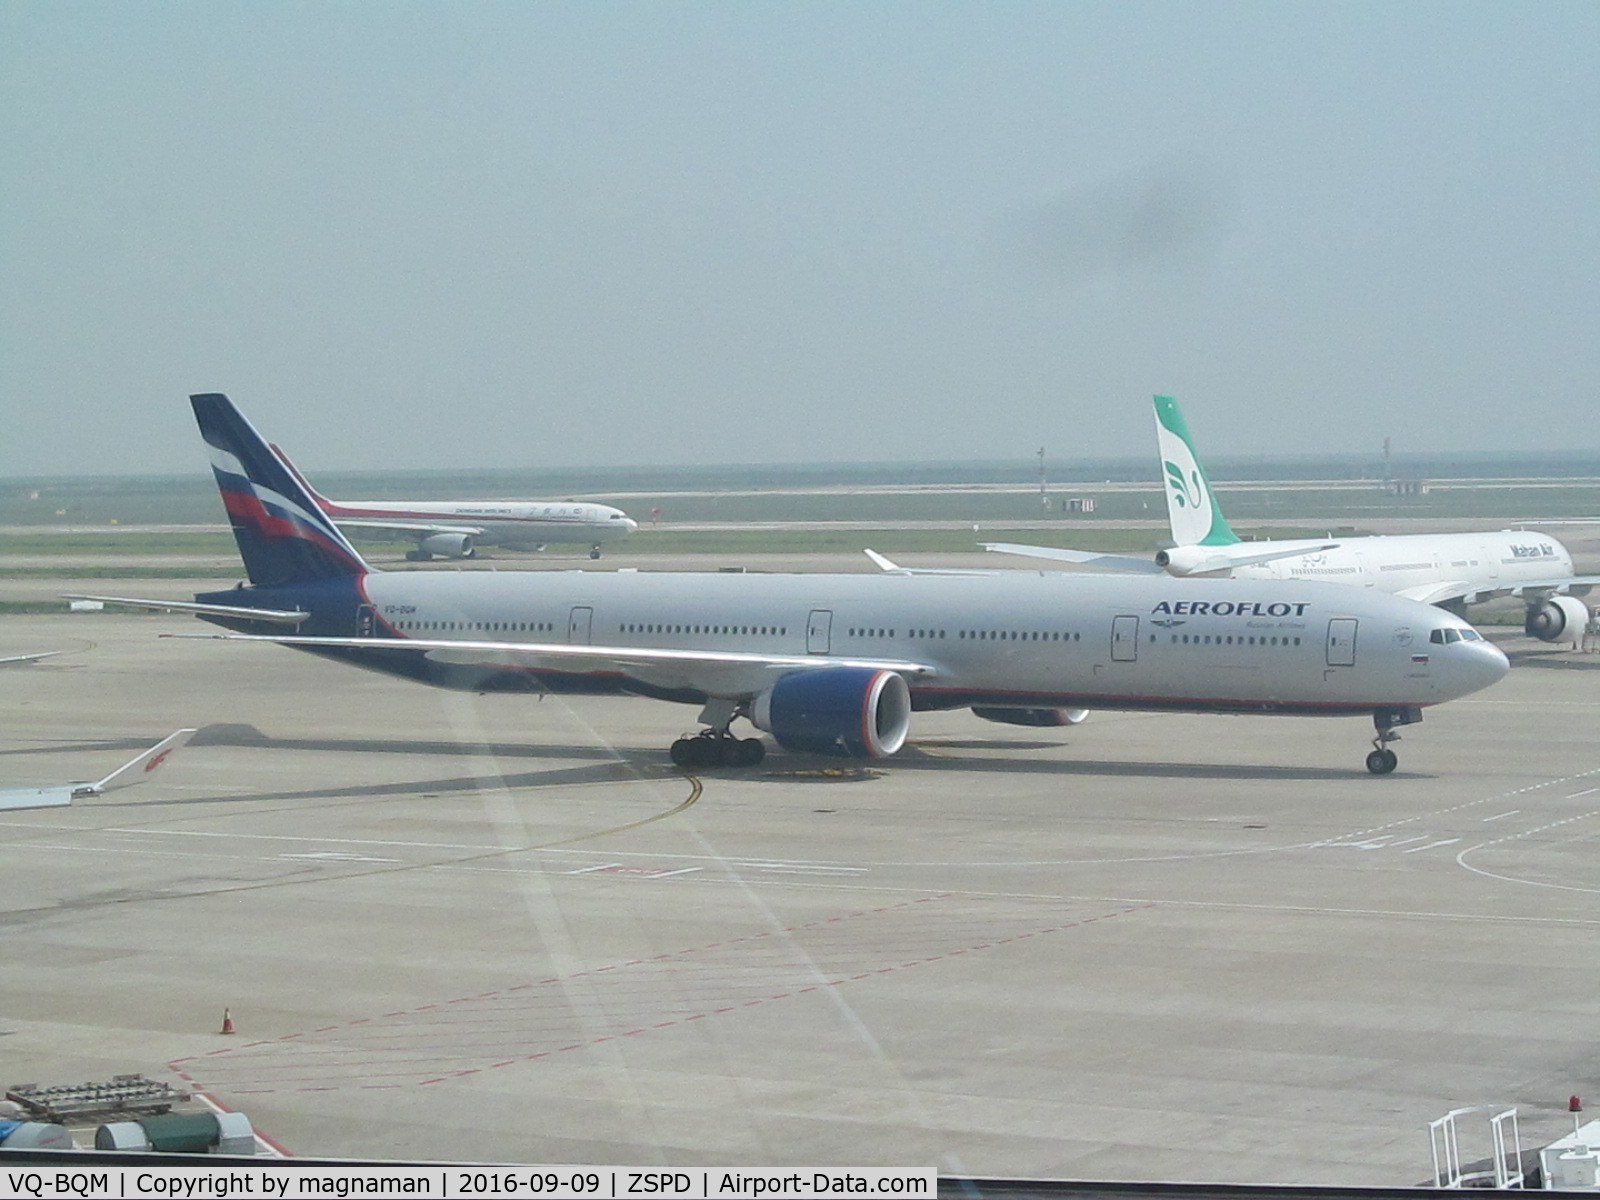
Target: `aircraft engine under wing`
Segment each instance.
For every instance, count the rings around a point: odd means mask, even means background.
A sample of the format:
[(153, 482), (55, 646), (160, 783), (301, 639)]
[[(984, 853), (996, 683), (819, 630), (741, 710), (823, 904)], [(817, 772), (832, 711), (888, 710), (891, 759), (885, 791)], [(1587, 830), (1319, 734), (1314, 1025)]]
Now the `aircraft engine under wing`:
[(909, 731), (911, 699), (904, 677), (890, 670), (855, 667), (834, 667), (784, 675), (757, 697), (750, 716), (754, 725), (773, 734), (779, 744), (792, 751), (855, 757), (877, 758), (891, 756), (901, 748)]

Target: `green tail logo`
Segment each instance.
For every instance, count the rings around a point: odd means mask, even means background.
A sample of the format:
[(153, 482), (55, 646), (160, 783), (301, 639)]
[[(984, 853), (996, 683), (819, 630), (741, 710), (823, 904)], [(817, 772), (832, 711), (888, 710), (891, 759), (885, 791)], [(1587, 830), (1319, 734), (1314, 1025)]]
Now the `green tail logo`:
[(1183, 470), (1171, 461), (1164, 462), (1169, 486), (1172, 490), (1172, 502), (1182, 507), (1196, 509), (1200, 507), (1203, 494), (1202, 486), (1198, 473), (1194, 473), (1186, 480)]
[(1240, 540), (1229, 526), (1218, 505), (1205, 472), (1194, 449), (1191, 435), (1175, 400), (1166, 396), (1155, 396), (1155, 411), (1159, 451), (1164, 470), (1169, 520), (1173, 539), (1179, 545), (1229, 545)]

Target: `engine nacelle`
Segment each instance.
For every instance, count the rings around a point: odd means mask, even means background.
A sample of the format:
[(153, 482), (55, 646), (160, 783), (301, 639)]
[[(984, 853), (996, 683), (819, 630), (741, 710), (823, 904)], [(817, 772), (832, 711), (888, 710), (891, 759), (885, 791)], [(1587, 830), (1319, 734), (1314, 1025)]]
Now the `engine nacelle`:
[(455, 558), (471, 558), (475, 556), (475, 545), (471, 534), (442, 532), (428, 535), (420, 540), (419, 548), (422, 552)]
[(1229, 560), (1206, 547), (1195, 545), (1185, 545), (1159, 551), (1155, 557), (1156, 564), (1173, 576), (1180, 577), (1227, 575), (1231, 573), (1232, 565)]
[(1088, 717), (1088, 709), (1034, 708), (1016, 708), (981, 706), (974, 706), (971, 710), (975, 716), (988, 721), (1006, 724), (1031, 727), (1060, 727), (1078, 725)]
[(750, 719), (759, 728), (770, 733), (787, 750), (840, 756), (874, 758), (891, 756), (901, 748), (909, 730), (911, 707), (909, 689), (904, 679), (893, 671), (851, 667), (837, 667), (798, 671), (785, 675), (755, 699)]
[(1582, 600), (1569, 595), (1555, 595), (1526, 610), (1525, 631), (1527, 635), (1547, 642), (1566, 641), (1577, 642), (1581, 639), (1590, 618), (1589, 610)]

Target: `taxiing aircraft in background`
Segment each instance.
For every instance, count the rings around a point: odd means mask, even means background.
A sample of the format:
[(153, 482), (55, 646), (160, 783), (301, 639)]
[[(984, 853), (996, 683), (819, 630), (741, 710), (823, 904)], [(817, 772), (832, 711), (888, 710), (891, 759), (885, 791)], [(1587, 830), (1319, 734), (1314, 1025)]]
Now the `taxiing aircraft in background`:
[(206, 393), (191, 399), (250, 582), (183, 602), (95, 597), (147, 608), (184, 610), (238, 632), (205, 636), (286, 644), (340, 662), (455, 689), (630, 694), (700, 706), (701, 733), (675, 740), (670, 755), (679, 766), (754, 765), (766, 751), (761, 739), (734, 737), (732, 721), (744, 717), (788, 750), (867, 758), (891, 756), (905, 743), (913, 711), (965, 708), (988, 720), (1027, 726), (1059, 724), (1088, 708), (1370, 716), (1377, 731), (1367, 769), (1380, 774), (1395, 769), (1394, 729), (1421, 719), (1422, 708), (1478, 691), (1505, 675), (1507, 658), (1456, 615), (1390, 595), (1325, 584), (1008, 571), (966, 576), (897, 573), (831, 575), (620, 572), (374, 572), (226, 396)]
[(1155, 396), (1155, 414), (1173, 547), (1159, 551), (1153, 559), (1006, 543), (984, 543), (988, 550), (1140, 573), (1163, 573), (1174, 576), (1335, 582), (1376, 590), (1438, 606), (1463, 616), (1467, 605), (1514, 596), (1524, 602), (1526, 634), (1547, 641), (1580, 641), (1591, 615), (1582, 597), (1600, 582), (1600, 576), (1575, 576), (1571, 554), (1555, 537), (1531, 531), (1386, 535), (1347, 538), (1242, 541), (1229, 526), (1202, 465), (1178, 405), (1171, 397)]
[(70, 805), (73, 799), (104, 794), (109, 791), (143, 782), (153, 772), (165, 763), (172, 753), (187, 743), (197, 730), (181, 729), (131, 760), (104, 778), (95, 783), (75, 783), (16, 789), (0, 789), (0, 810), (11, 810)]
[(420, 503), (373, 501), (334, 501), (319, 494), (275, 443), (270, 448), (323, 512), (342, 527), (377, 530), (418, 542), (415, 550), (406, 553), (408, 561), (428, 561), (435, 555), (453, 558), (473, 558), (479, 545), (538, 550), (551, 543), (589, 544), (591, 559), (599, 559), (601, 544), (631, 535), (639, 526), (620, 509), (592, 502), (566, 501), (433, 501)]

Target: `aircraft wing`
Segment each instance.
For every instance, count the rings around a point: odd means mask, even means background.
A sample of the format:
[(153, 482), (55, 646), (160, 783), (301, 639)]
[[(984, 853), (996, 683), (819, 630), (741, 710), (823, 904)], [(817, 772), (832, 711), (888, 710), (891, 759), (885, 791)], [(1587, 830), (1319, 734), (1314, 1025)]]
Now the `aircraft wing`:
[(529, 643), (435, 639), (232, 634), (169, 634), (165, 637), (265, 642), (310, 648), (351, 648), (400, 654), (420, 654), (443, 664), (520, 666), (620, 674), (655, 687), (692, 689), (723, 697), (741, 699), (755, 696), (780, 675), (799, 670), (844, 667), (892, 671), (910, 677), (931, 677), (941, 673), (934, 664), (901, 659), (848, 657), (827, 655), (770, 655), (731, 651), (673, 649), (556, 643)]
[(70, 805), (74, 792), (72, 784), (49, 787), (10, 789), (0, 790), (0, 810), (15, 810)]
[(188, 742), (197, 730), (189, 728), (179, 730), (129, 761), (99, 781), (92, 783), (71, 783), (30, 788), (0, 790), (0, 810), (14, 810), (69, 805), (74, 798), (98, 795), (113, 790), (142, 782), (165, 762), (173, 752)]
[(1312, 554), (1338, 548), (1339, 542), (1327, 542), (1311, 546), (1301, 545), (1292, 549), (1265, 550), (1252, 553), (1247, 552), (1250, 543), (1242, 542), (1227, 546), (1206, 548), (1220, 554), (1231, 566), (1245, 566)]
[[(997, 552), (1056, 560), (1126, 572), (1145, 573), (1161, 573), (1170, 569), (1150, 559), (1128, 556), (1008, 543), (981, 543), (985, 549)], [(1191, 565), (1183, 570), (1172, 570), (1177, 574), (1199, 573), (1203, 571), (1220, 571), (1335, 549), (1340, 543), (1330, 542), (1310, 546), (1302, 544), (1292, 549), (1268, 549), (1250, 552), (1250, 543), (1242, 542), (1228, 545), (1199, 547), (1211, 557), (1202, 563)]]
[(64, 653), (60, 651), (52, 651), (31, 654), (11, 656), (0, 658), (0, 666), (26, 665)]
[(366, 518), (357, 519), (332, 516), (332, 520), (341, 527), (360, 528), (398, 532), (416, 535), (451, 534), (480, 537), (486, 532), (485, 527), (480, 525), (445, 524)]
[(160, 612), (181, 612), (199, 615), (215, 615), (253, 619), (276, 624), (298, 624), (308, 619), (311, 614), (301, 611), (274, 610), (237, 606), (78, 594), (63, 594), (63, 598), (70, 600), (88, 600), (122, 605)]
[(1127, 572), (1153, 574), (1163, 573), (1163, 569), (1151, 559), (1129, 556), (1009, 543), (979, 543), (986, 550), (1001, 553), (1066, 562)]
[(1472, 585), (1462, 581), (1439, 581), (1420, 585), (1400, 590), (1396, 595), (1423, 603), (1436, 605), (1459, 599), (1467, 599), (1471, 602), (1508, 594), (1510, 589), (1490, 589), (1486, 592), (1481, 585)]
[(1545, 580), (1521, 581), (1505, 586), (1488, 586), (1457, 581), (1450, 581), (1421, 585), (1399, 591), (1397, 596), (1437, 605), (1460, 599), (1469, 604), (1513, 596), (1520, 598), (1530, 593), (1539, 594), (1571, 593), (1584, 597), (1592, 587), (1600, 586), (1600, 576), (1555, 577)]

